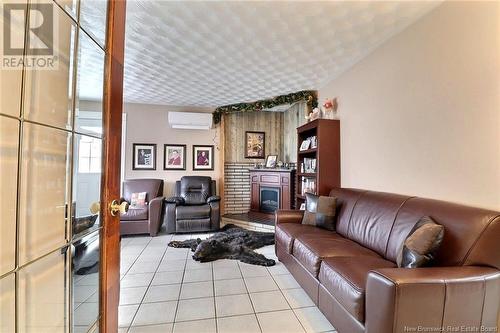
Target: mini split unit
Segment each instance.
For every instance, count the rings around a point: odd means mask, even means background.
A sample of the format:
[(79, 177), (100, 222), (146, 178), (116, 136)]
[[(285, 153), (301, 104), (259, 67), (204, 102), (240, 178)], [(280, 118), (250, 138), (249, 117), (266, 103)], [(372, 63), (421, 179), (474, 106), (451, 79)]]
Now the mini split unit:
[(212, 113), (179, 112), (168, 112), (168, 122), (171, 128), (178, 129), (204, 130), (208, 130), (212, 128)]

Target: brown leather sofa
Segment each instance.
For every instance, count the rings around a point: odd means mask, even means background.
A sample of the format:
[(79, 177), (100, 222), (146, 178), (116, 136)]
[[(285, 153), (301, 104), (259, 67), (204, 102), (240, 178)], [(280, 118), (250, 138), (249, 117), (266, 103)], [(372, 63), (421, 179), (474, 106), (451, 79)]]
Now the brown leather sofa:
[(216, 181), (209, 177), (199, 176), (183, 176), (181, 180), (176, 182), (175, 192), (175, 196), (165, 199), (165, 213), (164, 217), (167, 230), (167, 233), (200, 232), (214, 231), (220, 229), (220, 197), (216, 195)]
[(163, 204), (164, 199), (163, 194), (163, 180), (159, 179), (130, 179), (123, 182), (122, 191), (122, 195), (121, 202), (126, 201), (130, 204), (132, 193), (147, 192), (146, 198), (147, 206), (143, 209), (130, 209), (124, 214), (120, 214), (120, 231), (121, 235), (140, 234), (150, 234), (150, 236), (157, 236), (162, 224)]
[[(500, 305), (500, 213), (446, 202), (394, 194), (352, 189), (335, 189), (329, 194), (337, 198), (337, 210), (336, 233), (301, 223), (303, 211), (277, 211), (276, 216), (276, 254), (326, 316), (340, 333), (367, 332), (371, 333), (420, 332), (435, 328), (434, 332), (452, 332), (455, 327), (497, 327)], [(408, 269), (398, 268), (395, 263), (399, 247), (411, 229), (426, 214), (445, 227), (444, 238), (433, 267)]]

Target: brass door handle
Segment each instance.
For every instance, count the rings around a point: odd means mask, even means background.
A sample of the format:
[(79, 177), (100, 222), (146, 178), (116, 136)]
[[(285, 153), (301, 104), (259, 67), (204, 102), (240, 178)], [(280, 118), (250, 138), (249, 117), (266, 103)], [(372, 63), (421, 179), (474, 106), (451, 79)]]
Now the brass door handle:
[(99, 214), (100, 212), (100, 202), (93, 202), (90, 207), (89, 209), (92, 215), (93, 214)]
[(116, 216), (120, 213), (123, 214), (127, 212), (129, 208), (129, 204), (125, 201), (120, 204), (118, 200), (113, 200), (110, 205), (110, 212), (112, 216)]

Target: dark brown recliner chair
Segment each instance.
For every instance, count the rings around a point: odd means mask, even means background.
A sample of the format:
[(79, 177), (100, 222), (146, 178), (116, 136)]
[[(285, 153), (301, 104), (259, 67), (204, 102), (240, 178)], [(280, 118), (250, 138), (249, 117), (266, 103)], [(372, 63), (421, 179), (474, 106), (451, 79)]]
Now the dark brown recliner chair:
[(120, 231), (121, 235), (140, 234), (148, 233), (152, 236), (157, 236), (162, 224), (163, 204), (164, 199), (163, 194), (163, 180), (159, 179), (130, 179), (124, 181), (123, 185), (121, 202), (126, 201), (130, 204), (132, 193), (147, 192), (146, 199), (147, 206), (143, 209), (129, 209), (127, 213), (120, 215)]
[(165, 222), (167, 229), (167, 233), (214, 231), (220, 229), (220, 197), (216, 195), (216, 181), (209, 177), (197, 176), (183, 176), (181, 180), (176, 182), (175, 192), (175, 196), (166, 199), (165, 206)]

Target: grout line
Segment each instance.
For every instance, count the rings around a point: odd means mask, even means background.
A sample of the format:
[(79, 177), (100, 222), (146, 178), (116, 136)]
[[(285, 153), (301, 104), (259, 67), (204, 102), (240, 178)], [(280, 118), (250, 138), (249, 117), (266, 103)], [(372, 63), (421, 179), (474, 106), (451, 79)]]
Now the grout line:
[(260, 331), (263, 332), (259, 319), (258, 319), (254, 304), (252, 299), (250, 296), (250, 292), (249, 292), (247, 284), (242, 272), (240, 265), (238, 261), (237, 265), (240, 271), (240, 273), (242, 276), (243, 282), (247, 291), (247, 295), (250, 300), (250, 303), (252, 307), (253, 312), (254, 312), (253, 314), (256, 320)]

